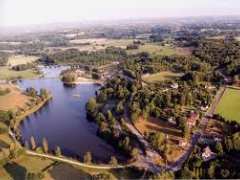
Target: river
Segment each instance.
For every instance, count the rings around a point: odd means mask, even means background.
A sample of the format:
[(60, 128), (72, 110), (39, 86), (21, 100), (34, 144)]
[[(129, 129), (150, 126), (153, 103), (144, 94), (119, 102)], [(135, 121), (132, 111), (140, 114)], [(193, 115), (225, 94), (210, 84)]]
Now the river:
[(38, 90), (41, 88), (45, 88), (51, 92), (54, 98), (37, 112), (29, 116), (20, 124), (20, 130), (22, 137), (22, 142), (28, 141), (30, 145), (30, 137), (33, 136), (39, 147), (42, 145), (42, 139), (46, 138), (48, 142), (50, 150), (54, 151), (58, 145), (61, 148), (62, 154), (72, 157), (82, 159), (83, 155), (88, 151), (92, 153), (93, 159), (96, 162), (105, 162), (109, 161), (111, 156), (115, 156), (120, 159), (123, 159), (121, 155), (113, 149), (113, 147), (109, 145), (99, 137), (96, 134), (97, 128), (95, 124), (87, 120), (86, 116), (85, 105), (89, 98), (95, 95), (96, 90), (98, 90), (99, 86), (95, 84), (80, 84), (74, 87), (65, 87), (58, 77), (63, 68), (61, 67), (48, 69), (44, 68), (41, 70), (46, 74), (44, 78), (29, 80), (23, 80), (17, 84), (23, 89), (29, 87), (33, 87)]

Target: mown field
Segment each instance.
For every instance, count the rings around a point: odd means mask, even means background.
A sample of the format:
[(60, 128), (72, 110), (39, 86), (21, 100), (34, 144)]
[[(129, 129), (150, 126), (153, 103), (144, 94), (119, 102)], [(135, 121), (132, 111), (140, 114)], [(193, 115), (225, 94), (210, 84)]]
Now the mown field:
[(33, 78), (38, 76), (39, 75), (32, 70), (18, 71), (11, 70), (11, 69), (5, 66), (6, 67), (0, 67), (0, 80), (6, 80), (18, 78), (29, 79)]
[(175, 73), (168, 71), (164, 71), (162, 72), (149, 75), (147, 75), (143, 76), (143, 80), (149, 83), (161, 82), (162, 81), (169, 80), (173, 80), (181, 76), (181, 74)]
[(228, 88), (227, 88), (216, 109), (215, 114), (218, 114), (224, 117), (226, 120), (231, 121), (235, 121), (240, 122), (240, 89)]
[(13, 66), (21, 64), (24, 64), (31, 63), (37, 60), (39, 57), (35, 56), (30, 56), (19, 55), (15, 56), (10, 56), (8, 60), (8, 65)]

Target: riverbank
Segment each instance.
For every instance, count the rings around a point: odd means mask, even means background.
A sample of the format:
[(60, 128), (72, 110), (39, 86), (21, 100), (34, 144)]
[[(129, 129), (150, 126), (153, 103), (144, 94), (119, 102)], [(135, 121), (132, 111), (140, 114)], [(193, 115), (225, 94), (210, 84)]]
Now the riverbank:
[(54, 97), (52, 95), (48, 95), (48, 97), (41, 102), (40, 103), (29, 110), (25, 111), (24, 113), (20, 115), (15, 118), (14, 129), (15, 130), (16, 130), (22, 121), (28, 116), (36, 112), (41, 108), (49, 101)]

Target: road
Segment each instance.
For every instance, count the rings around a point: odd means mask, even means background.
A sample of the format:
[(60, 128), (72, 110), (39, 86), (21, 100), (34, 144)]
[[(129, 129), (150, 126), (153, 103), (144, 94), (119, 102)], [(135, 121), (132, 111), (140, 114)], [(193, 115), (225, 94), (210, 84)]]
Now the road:
[(195, 132), (192, 136), (190, 145), (188, 149), (184, 155), (178, 160), (172, 164), (166, 167), (168, 169), (174, 171), (180, 170), (183, 164), (187, 159), (190, 155), (194, 148), (194, 147), (198, 142), (199, 138), (203, 135), (203, 131), (206, 127), (210, 116), (211, 117), (212, 117), (219, 102), (224, 93), (226, 88), (224, 87), (222, 87), (217, 93), (215, 97), (214, 98), (213, 102), (211, 105), (211, 106), (202, 118), (200, 122), (200, 126), (201, 130), (200, 132)]

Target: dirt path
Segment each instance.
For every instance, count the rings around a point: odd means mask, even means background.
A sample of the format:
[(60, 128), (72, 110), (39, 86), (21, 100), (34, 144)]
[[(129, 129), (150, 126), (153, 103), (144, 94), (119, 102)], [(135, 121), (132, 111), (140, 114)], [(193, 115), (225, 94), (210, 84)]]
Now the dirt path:
[(221, 87), (220, 90), (219, 90), (214, 98), (213, 102), (206, 114), (206, 115), (211, 117), (211, 115), (212, 117), (214, 113), (218, 104), (220, 101), (226, 89), (226, 87)]
[(42, 157), (66, 163), (73, 165), (79, 166), (81, 167), (97, 169), (106, 170), (116, 169), (120, 169), (132, 166), (132, 164), (124, 165), (110, 166), (112, 165), (104, 165), (98, 164), (100, 165), (88, 164), (82, 163), (78, 161), (66, 158), (67, 157), (59, 157), (52, 155), (47, 154), (43, 154), (35, 152), (28, 150), (27, 149), (26, 154), (33, 156)]

